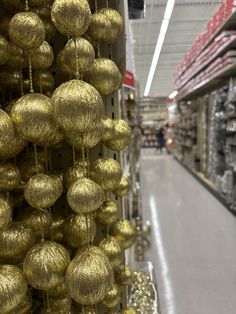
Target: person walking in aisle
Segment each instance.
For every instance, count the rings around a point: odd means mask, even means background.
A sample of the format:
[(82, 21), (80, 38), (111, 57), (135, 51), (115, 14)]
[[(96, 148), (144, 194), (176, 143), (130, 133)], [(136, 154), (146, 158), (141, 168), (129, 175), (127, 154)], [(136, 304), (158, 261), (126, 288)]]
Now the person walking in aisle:
[(158, 133), (157, 135), (158, 143), (158, 149), (159, 147), (161, 154), (163, 151), (164, 146), (165, 148), (165, 137), (164, 130), (165, 129), (161, 128)]

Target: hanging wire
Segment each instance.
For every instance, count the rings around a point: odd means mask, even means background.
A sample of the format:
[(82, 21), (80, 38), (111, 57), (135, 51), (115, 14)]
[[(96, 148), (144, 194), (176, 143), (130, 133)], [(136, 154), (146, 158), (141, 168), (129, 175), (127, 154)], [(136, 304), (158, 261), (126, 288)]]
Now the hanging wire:
[(48, 173), (48, 169), (49, 171), (48, 166), (48, 150), (46, 146), (44, 148), (44, 157), (45, 163), (46, 173)]
[(34, 93), (33, 85), (32, 72), (32, 67), (31, 56), (29, 52), (28, 62), (29, 66), (29, 73), (30, 87), (30, 93)]
[(35, 160), (36, 172), (38, 175), (39, 171), (38, 156), (37, 150), (37, 146), (34, 142), (33, 147), (34, 145), (34, 154)]
[(100, 44), (101, 43), (98, 43), (97, 50), (97, 57), (100, 58), (101, 57)]
[(23, 83), (23, 73), (21, 68), (20, 73), (20, 88), (21, 96), (25, 95), (24, 94)]
[(72, 151), (73, 161), (73, 165), (75, 165), (76, 159), (76, 153), (75, 148), (76, 147), (72, 146)]
[(109, 8), (109, 5), (108, 0), (106, 0), (106, 7)]
[(29, 11), (29, 7), (28, 0), (26, 0), (25, 3), (25, 11)]
[(98, 5), (97, 0), (94, 1), (95, 9), (95, 11), (96, 13), (98, 9)]

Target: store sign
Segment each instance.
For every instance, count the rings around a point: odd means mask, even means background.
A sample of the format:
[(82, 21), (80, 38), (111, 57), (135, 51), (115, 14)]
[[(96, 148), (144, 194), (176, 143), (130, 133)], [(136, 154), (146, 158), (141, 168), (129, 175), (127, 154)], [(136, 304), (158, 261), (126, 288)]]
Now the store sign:
[(123, 86), (133, 89), (135, 89), (135, 83), (134, 74), (131, 72), (127, 70), (126, 69), (126, 74), (124, 79), (123, 82)]

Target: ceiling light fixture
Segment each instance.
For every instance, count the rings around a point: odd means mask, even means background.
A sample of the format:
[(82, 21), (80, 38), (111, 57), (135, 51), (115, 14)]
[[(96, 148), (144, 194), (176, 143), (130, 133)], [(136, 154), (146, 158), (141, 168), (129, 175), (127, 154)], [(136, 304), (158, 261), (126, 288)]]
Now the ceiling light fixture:
[(175, 0), (168, 0), (165, 11), (164, 17), (162, 21), (160, 32), (157, 41), (152, 61), (149, 72), (144, 94), (145, 98), (149, 94), (153, 79), (162, 48), (166, 34), (175, 3)]
[(178, 95), (178, 91), (177, 90), (173, 91), (169, 96), (169, 99), (173, 99)]

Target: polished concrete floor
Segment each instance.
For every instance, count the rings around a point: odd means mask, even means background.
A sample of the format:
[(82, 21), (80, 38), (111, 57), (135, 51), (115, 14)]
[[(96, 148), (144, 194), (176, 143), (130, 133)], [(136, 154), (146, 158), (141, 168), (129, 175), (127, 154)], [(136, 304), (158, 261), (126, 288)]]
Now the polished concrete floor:
[(143, 150), (141, 162), (141, 180), (143, 211), (144, 218), (151, 220), (152, 224), (152, 246), (150, 252), (147, 252), (147, 258), (153, 261), (158, 281), (158, 288), (162, 314), (236, 314), (236, 218), (231, 214), (194, 178), (170, 156), (160, 155), (156, 152), (151, 150)]

